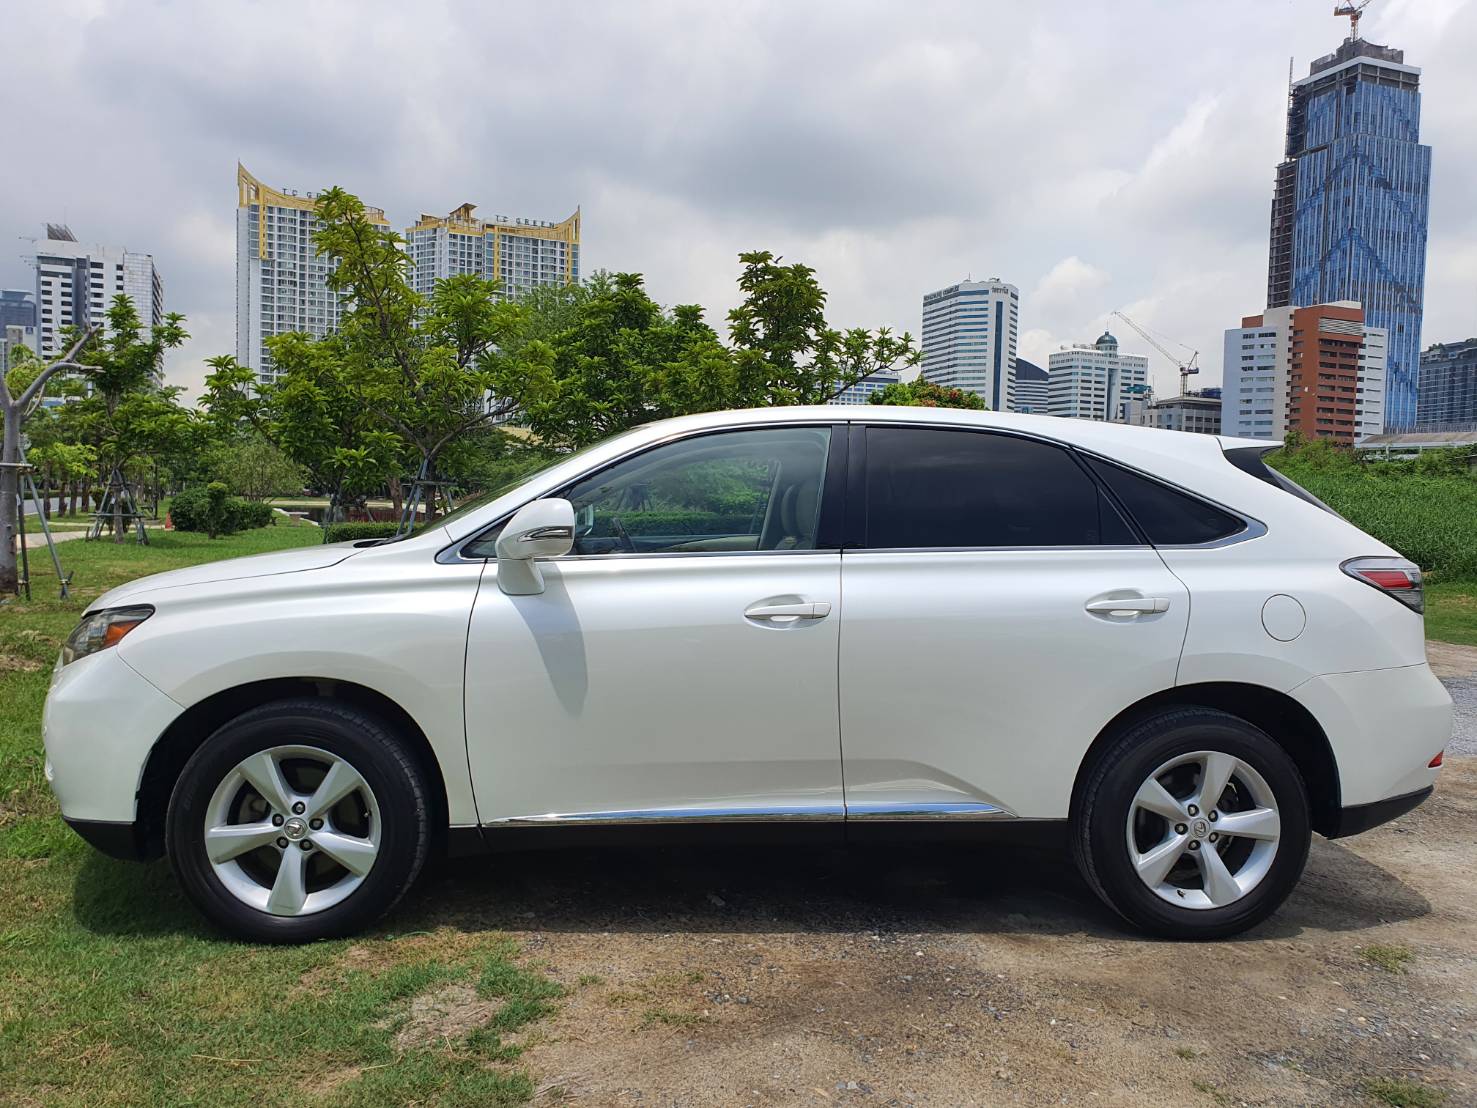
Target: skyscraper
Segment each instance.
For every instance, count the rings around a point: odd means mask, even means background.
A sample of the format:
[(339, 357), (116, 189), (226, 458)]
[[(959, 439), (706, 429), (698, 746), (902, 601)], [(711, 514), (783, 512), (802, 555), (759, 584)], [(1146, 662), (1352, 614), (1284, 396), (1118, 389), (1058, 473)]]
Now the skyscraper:
[(1347, 446), (1382, 429), (1387, 376), (1388, 332), (1365, 325), (1359, 304), (1349, 301), (1303, 307), (1281, 307), (1243, 318), (1240, 327), (1225, 331), (1222, 430), (1226, 435), (1280, 440), (1290, 430), (1308, 439), (1325, 438)]
[(1431, 149), (1419, 143), (1420, 69), (1405, 65), (1403, 52), (1350, 37), (1335, 52), (1313, 62), (1308, 76), (1291, 85), (1284, 161), (1277, 168), (1271, 218), (1268, 307), (1309, 306), (1348, 300), (1362, 304), (1367, 325), (1389, 332), (1386, 426), (1392, 430), (1406, 429), (1415, 423), (1426, 248)]
[[(321, 337), (337, 329), (342, 309), (338, 295), (327, 287), (327, 278), (335, 264), (317, 251), (312, 238), (319, 226), (316, 194), (274, 189), (261, 182), (238, 164), (238, 188), (236, 274), (236, 359), (242, 365), (250, 367), (265, 384), (275, 380), (276, 372), (264, 340), (279, 334), (301, 332)], [(382, 210), (371, 207), (366, 209), (370, 221), (387, 229), (389, 225)]]
[(473, 216), (475, 205), (467, 202), (444, 217), (422, 214), (418, 222), (404, 232), (413, 267), (413, 284), (417, 292), (429, 294), (438, 280), (466, 273), (500, 281), (504, 293), (514, 295), (537, 286), (578, 282), (580, 274), (580, 211), (558, 223), (500, 216), (488, 221)]
[(1120, 353), (1117, 339), (1106, 331), (1092, 344), (1078, 343), (1051, 353), (1049, 357), (1049, 413), (1055, 416), (1117, 422), (1126, 421), (1126, 406), (1130, 401), (1146, 398), (1148, 389), (1148, 359), (1144, 356)]
[(1458, 342), (1432, 345), (1421, 357), (1419, 405), (1416, 430), (1439, 430), (1451, 428), (1477, 428), (1477, 337)]
[(1013, 410), (1019, 295), (1016, 287), (994, 278), (986, 281), (965, 281), (923, 296), (922, 378), (942, 386), (963, 389), (979, 394), (993, 412)]
[(151, 255), (115, 247), (80, 243), (66, 225), (47, 224), (47, 239), (36, 242), (36, 351), (45, 360), (63, 353), (64, 329), (74, 326), (102, 325), (104, 336), (108, 333), (106, 313), (114, 298), (121, 294), (132, 300), (145, 338), (164, 318), (162, 281)]

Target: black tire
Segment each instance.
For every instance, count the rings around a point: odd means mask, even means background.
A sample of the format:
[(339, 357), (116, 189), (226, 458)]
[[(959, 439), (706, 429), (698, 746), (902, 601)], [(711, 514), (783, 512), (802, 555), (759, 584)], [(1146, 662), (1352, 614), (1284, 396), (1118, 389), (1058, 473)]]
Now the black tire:
[[(1074, 856), (1085, 879), (1102, 900), (1134, 926), (1155, 935), (1175, 939), (1210, 940), (1236, 935), (1263, 921), (1282, 904), (1302, 875), (1311, 838), (1309, 804), (1302, 776), (1285, 750), (1262, 730), (1235, 716), (1209, 708), (1188, 707), (1169, 710), (1131, 725), (1093, 763), (1078, 798), (1071, 834)], [(1169, 902), (1149, 888), (1134, 870), (1127, 840), (1127, 823), (1136, 792), (1155, 770), (1177, 756), (1200, 751), (1218, 751), (1240, 759), (1262, 776), (1275, 798), (1281, 823), (1276, 852), (1261, 881), (1238, 900), (1222, 907), (1185, 908)]]
[[(432, 836), (430, 794), (424, 771), (391, 726), (361, 709), (324, 699), (295, 699), (264, 704), (226, 723), (205, 741), (186, 764), (171, 794), (166, 823), (167, 853), (185, 893), (209, 919), (234, 936), (256, 942), (297, 943), (350, 934), (369, 926), (392, 908), (413, 884), (427, 857)], [(281, 916), (254, 907), (231, 893), (216, 873), (205, 852), (205, 819), (212, 795), (234, 768), (253, 753), (284, 745), (311, 746), (348, 761), (371, 789), (379, 810), (379, 850), (358, 887), (337, 904), (305, 915)]]

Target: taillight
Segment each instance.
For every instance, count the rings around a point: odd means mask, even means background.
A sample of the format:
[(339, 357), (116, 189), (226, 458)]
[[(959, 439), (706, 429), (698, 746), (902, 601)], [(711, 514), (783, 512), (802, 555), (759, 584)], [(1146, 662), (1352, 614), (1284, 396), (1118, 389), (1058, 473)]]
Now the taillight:
[(1404, 559), (1387, 557), (1361, 557), (1347, 560), (1341, 564), (1341, 569), (1350, 576), (1367, 584), (1396, 599), (1416, 612), (1424, 612), (1424, 602), (1421, 570), (1414, 564)]

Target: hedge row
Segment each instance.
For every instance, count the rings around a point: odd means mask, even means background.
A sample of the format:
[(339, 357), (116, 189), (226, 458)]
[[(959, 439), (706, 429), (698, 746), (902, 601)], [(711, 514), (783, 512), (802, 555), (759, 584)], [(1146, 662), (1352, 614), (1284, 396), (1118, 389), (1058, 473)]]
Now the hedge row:
[(174, 529), (181, 531), (226, 534), (268, 526), (275, 523), (274, 510), (266, 502), (252, 501), (232, 496), (213, 496), (208, 488), (195, 488), (186, 490), (173, 497), (169, 510)]
[(398, 524), (393, 522), (344, 522), (328, 525), (324, 530), (324, 543), (332, 543), (393, 537), (398, 529)]

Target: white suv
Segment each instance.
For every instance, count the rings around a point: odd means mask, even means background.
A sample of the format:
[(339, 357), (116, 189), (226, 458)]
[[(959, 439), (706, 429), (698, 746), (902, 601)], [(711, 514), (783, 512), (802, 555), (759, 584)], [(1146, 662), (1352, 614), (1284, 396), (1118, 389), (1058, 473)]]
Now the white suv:
[(402, 541), (343, 543), (211, 564), (137, 580), (96, 600), (62, 652), (45, 712), (47, 771), (68, 822), (99, 849), (128, 858), (168, 854), (187, 893), (218, 925), (253, 940), (298, 941), (362, 929), (399, 900), (433, 849), (461, 852), (558, 838), (568, 828), (672, 830), (759, 823), (788, 835), (1015, 828), (1065, 831), (1090, 886), (1129, 922), (1162, 935), (1210, 938), (1235, 934), (1271, 914), (1300, 878), (1311, 833), (1354, 834), (1409, 810), (1430, 794), (1451, 726), (1451, 700), (1425, 663), (1420, 570), (1263, 465), (1266, 443), (1059, 419), (923, 409), (823, 407), (715, 413), (655, 423), (599, 443)]

